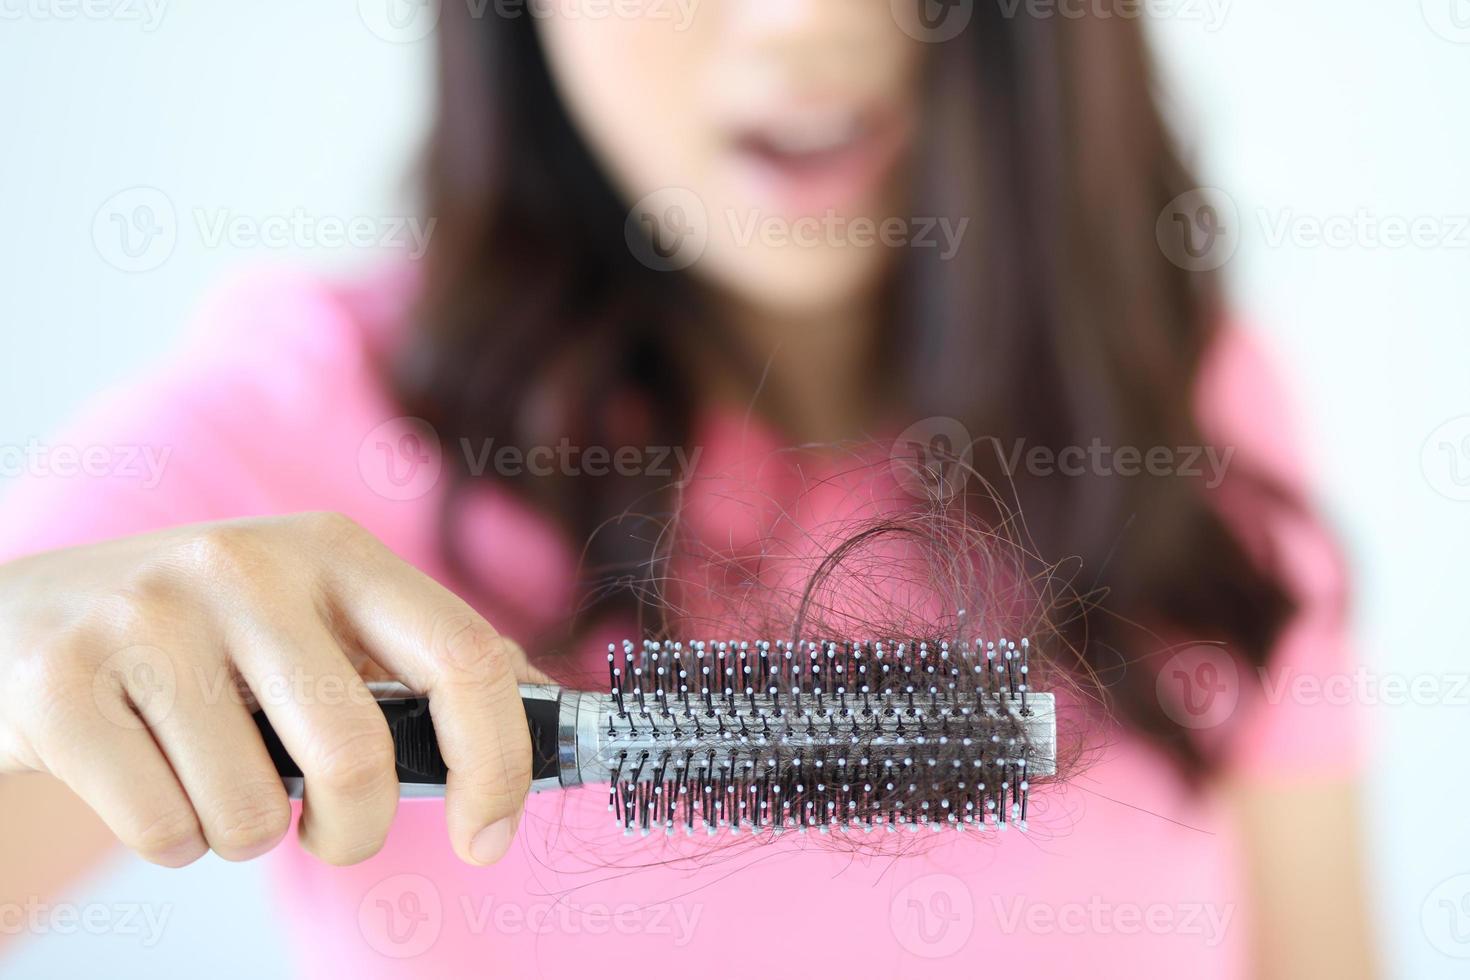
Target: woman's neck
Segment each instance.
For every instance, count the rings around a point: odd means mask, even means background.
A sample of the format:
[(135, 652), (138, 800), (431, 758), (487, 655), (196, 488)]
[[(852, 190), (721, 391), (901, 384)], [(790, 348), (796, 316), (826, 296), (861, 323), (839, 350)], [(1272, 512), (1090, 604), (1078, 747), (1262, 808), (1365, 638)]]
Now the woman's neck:
[(772, 419), (797, 443), (835, 442), (860, 437), (872, 423), (878, 401), (873, 370), (879, 319), (878, 304), (866, 301), (813, 314), (775, 315), (742, 307), (727, 308), (726, 322), (743, 362), (763, 371), (758, 391), (751, 390), (747, 377), (716, 351), (705, 348), (696, 353), (697, 375), (712, 401), (726, 404), (736, 402)]

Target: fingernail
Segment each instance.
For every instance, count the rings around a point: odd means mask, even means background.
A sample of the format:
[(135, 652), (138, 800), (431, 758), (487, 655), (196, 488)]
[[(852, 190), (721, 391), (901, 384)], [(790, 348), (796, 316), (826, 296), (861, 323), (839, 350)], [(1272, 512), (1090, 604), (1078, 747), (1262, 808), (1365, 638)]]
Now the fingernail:
[(497, 862), (505, 855), (513, 841), (516, 829), (516, 818), (507, 817), (490, 824), (477, 833), (471, 843), (470, 849), (471, 857), (479, 864), (491, 864)]

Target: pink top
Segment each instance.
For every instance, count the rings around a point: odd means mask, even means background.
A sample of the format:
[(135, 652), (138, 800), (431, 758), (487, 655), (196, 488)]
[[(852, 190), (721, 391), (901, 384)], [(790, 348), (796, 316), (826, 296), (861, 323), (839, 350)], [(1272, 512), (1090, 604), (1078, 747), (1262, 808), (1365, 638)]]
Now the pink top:
[[(1031, 835), (941, 834), (907, 857), (857, 857), (814, 835), (768, 843), (675, 837), (624, 838), (607, 813), (605, 789), (532, 797), (512, 854), (492, 869), (466, 868), (451, 854), (439, 801), (405, 801), (386, 847), (371, 861), (344, 870), (323, 866), (289, 840), (270, 857), (280, 883), (283, 917), (298, 937), (304, 976), (622, 976), (654, 969), (661, 976), (855, 976), (931, 974), (1243, 977), (1246, 973), (1251, 925), (1237, 837), (1214, 796), (1190, 797), (1156, 752), (1120, 731), (1082, 777), (1045, 797)], [(191, 522), (312, 510), (340, 510), (371, 530), (403, 558), (448, 582), (434, 534), (444, 486), (435, 457), (410, 469), (411, 435), (375, 372), (374, 357), (391, 338), (410, 287), (391, 276), (368, 289), (343, 290), (285, 271), (245, 279), (214, 296), (182, 354), (145, 381), (106, 395), (53, 447), (109, 447), (110, 465), (69, 476), (37, 472), (17, 485), (5, 506), (0, 558)], [(1323, 699), (1283, 697), (1283, 683), (1298, 675), (1339, 676), (1349, 671), (1339, 613), (1341, 586), (1331, 552), (1309, 527), (1269, 528), (1309, 604), (1282, 641), (1264, 698), (1228, 699), (1224, 711), (1245, 722), (1231, 756), (1236, 772), (1261, 781), (1350, 776), (1357, 760), (1353, 718)], [(508, 634), (529, 638), (561, 621), (574, 599), (574, 554), (560, 534), (501, 491), (479, 494), (464, 532), (474, 536), (477, 571), (498, 598), (485, 614)], [(1292, 481), (1301, 481), (1278, 389), (1255, 343), (1236, 331), (1222, 341), (1200, 386), (1201, 415), (1215, 440)], [(768, 456), (768, 435), (716, 418), (700, 434), (700, 472), (717, 472)], [(692, 505), (690, 514), (738, 546), (742, 519), (718, 493)], [(1175, 711), (1222, 711), (1186, 687), (1201, 665), (1187, 661), (1164, 674), (1179, 678)], [(842, 504), (815, 496), (801, 502), (819, 520)], [(774, 500), (790, 488), (779, 476), (760, 482)]]

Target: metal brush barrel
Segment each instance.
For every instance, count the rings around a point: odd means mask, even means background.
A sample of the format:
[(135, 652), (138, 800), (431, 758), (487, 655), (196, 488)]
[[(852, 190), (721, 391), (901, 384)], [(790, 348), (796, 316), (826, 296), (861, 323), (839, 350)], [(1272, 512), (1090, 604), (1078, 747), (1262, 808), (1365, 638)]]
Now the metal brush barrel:
[[(679, 708), (638, 710), (627, 704), (623, 713), (611, 695), (566, 691), (562, 692), (562, 785), (609, 782), (615, 774), (630, 779), (627, 764), (619, 768), (618, 758), (697, 752), (767, 752), (781, 761), (847, 742), (877, 753), (911, 747), (921, 739), (937, 740), (940, 721), (930, 702), (917, 706), (911, 715), (889, 695), (873, 697), (874, 708), (866, 715), (859, 709), (809, 704), (798, 712), (790, 700), (762, 696), (735, 698), (732, 705), (717, 700), (712, 710), (701, 706), (686, 714)], [(987, 716), (986, 727), (1002, 716), (1014, 719), (1024, 736), (1016, 752), (1026, 758), (1028, 774), (1038, 778), (1056, 774), (1056, 716), (1054, 696), (1046, 693), (1030, 693), (1023, 710), (1018, 697), (985, 695), (962, 705), (940, 696), (938, 708), (949, 719), (962, 718), (965, 711), (977, 711)], [(644, 782), (653, 778), (652, 768), (639, 775)]]
[(703, 688), (700, 698), (650, 698), (639, 688), (637, 702), (615, 689), (611, 696), (581, 694), (575, 712), (576, 763), (584, 779), (610, 782), (609, 808), (627, 833), (694, 829), (763, 832), (898, 831), (1027, 828), (1032, 780), (1056, 774), (1056, 719), (1054, 698), (1049, 694), (929, 688), (925, 694), (908, 685), (875, 693), (863, 688), (860, 700), (839, 686), (835, 697), (815, 687), (758, 695), (749, 687), (741, 697), (728, 687), (720, 697)]

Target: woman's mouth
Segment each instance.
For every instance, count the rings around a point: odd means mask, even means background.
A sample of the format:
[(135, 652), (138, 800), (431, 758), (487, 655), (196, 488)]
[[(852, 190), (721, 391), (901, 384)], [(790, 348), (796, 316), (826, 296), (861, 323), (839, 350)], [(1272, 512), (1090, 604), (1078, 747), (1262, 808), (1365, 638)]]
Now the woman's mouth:
[(793, 110), (739, 129), (730, 144), (739, 189), (757, 206), (795, 216), (850, 210), (873, 199), (887, 180), (907, 143), (907, 132), (897, 115), (875, 109)]

